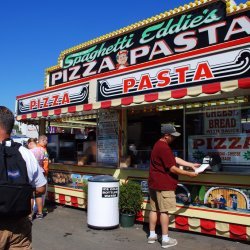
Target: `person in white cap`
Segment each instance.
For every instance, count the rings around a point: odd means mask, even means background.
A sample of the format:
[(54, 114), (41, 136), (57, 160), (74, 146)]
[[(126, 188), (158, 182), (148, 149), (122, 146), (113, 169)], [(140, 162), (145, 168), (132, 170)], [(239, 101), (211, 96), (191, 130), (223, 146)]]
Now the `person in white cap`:
[(187, 171), (179, 168), (178, 165), (189, 167), (195, 170), (200, 164), (193, 163), (182, 160), (181, 158), (175, 157), (169, 145), (172, 143), (175, 138), (181, 135), (179, 132), (177, 132), (174, 126), (170, 124), (164, 124), (161, 128), (161, 132), (162, 136), (155, 144), (151, 153), (150, 165), (148, 183), (150, 194), (150, 202), (151, 210), (149, 216), (149, 226), (150, 234), (148, 238), (148, 243), (153, 243), (157, 241), (158, 237), (155, 231), (157, 220), (157, 213), (160, 212), (160, 220), (162, 232), (162, 248), (166, 248), (177, 245), (177, 240), (169, 237), (168, 235), (169, 217), (169, 211), (176, 211), (176, 204), (175, 191), (177, 186), (178, 180), (178, 175), (184, 175), (194, 177), (199, 174), (194, 171)]

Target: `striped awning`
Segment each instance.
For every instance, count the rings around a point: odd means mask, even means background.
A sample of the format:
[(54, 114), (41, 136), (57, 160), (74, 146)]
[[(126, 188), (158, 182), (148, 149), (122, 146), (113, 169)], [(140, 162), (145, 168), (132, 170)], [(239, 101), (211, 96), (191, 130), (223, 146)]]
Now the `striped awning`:
[(150, 104), (160, 102), (166, 102), (188, 98), (194, 98), (211, 95), (232, 92), (238, 89), (250, 89), (250, 78), (245, 78), (241, 79), (221, 82), (217, 82), (198, 86), (177, 89), (160, 92), (146, 94), (144, 95), (132, 96), (98, 102), (91, 103), (74, 106), (59, 108), (38, 112), (34, 112), (21, 115), (17, 116), (17, 120), (21, 121), (22, 120), (42, 118), (45, 118), (53, 116), (58, 116), (77, 113), (78, 112), (84, 112), (101, 109), (105, 109), (115, 107), (128, 107), (133, 105), (137, 105)]

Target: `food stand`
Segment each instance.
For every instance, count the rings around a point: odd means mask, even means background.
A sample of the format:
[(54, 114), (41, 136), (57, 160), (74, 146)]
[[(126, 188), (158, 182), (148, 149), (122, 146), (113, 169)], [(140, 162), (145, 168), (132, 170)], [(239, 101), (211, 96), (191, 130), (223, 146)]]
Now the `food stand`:
[[(58, 146), (67, 153), (67, 147), (75, 152), (73, 159), (61, 159), (57, 155), (51, 159), (49, 178), (48, 198), (62, 204), (82, 208), (87, 207), (83, 187), (90, 176), (106, 173), (122, 180), (132, 179), (140, 183), (145, 197), (142, 213), (137, 216), (139, 221), (148, 221), (149, 207), (147, 182), (150, 152), (155, 141), (159, 138), (161, 125), (165, 123), (173, 123), (182, 134), (173, 145), (175, 154), (187, 160), (200, 162), (207, 155), (220, 157), (221, 164), (201, 174), (196, 179), (180, 176), (176, 196), (178, 210), (171, 215), (170, 227), (179, 229), (232, 238), (239, 240), (250, 240), (250, 109), (249, 105), (250, 87), (250, 47), (249, 2), (235, 6), (228, 1), (216, 0), (209, 1), (203, 0), (179, 7), (64, 51), (60, 54), (57, 65), (46, 70), (46, 78), (45, 89), (36, 92), (17, 96), (16, 111), (18, 121), (39, 125), (40, 133), (55, 134), (66, 133), (75, 134), (76, 144), (66, 141), (49, 141), (51, 148)], [(90, 130), (95, 132), (95, 140), (86, 140)], [(90, 153), (92, 160), (88, 160)]]

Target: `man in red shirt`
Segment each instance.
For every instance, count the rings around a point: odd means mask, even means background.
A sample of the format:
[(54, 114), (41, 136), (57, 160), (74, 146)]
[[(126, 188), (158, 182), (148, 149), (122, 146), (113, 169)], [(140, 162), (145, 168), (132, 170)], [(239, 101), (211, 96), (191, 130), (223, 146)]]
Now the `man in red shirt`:
[(168, 234), (169, 218), (168, 211), (176, 211), (176, 206), (175, 191), (177, 186), (178, 180), (178, 175), (184, 175), (194, 177), (198, 175), (195, 171), (190, 172), (179, 168), (178, 165), (180, 165), (192, 168), (193, 170), (201, 164), (187, 162), (181, 159), (182, 158), (175, 157), (169, 145), (177, 137), (181, 135), (178, 133), (173, 125), (169, 124), (164, 124), (161, 128), (161, 132), (162, 136), (155, 144), (151, 153), (150, 165), (149, 174), (148, 184), (150, 192), (150, 200), (151, 210), (149, 216), (149, 224), (150, 234), (148, 238), (148, 243), (154, 243), (158, 238), (155, 229), (157, 221), (157, 212), (160, 212), (160, 220), (162, 231), (162, 247), (166, 248), (177, 245), (177, 240), (169, 237)]

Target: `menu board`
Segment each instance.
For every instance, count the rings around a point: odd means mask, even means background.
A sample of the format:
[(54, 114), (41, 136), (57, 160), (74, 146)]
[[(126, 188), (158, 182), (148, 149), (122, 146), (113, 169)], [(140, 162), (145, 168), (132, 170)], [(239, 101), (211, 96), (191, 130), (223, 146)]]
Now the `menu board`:
[(231, 134), (241, 133), (241, 111), (239, 107), (235, 106), (229, 106), (221, 108), (215, 107), (209, 107), (205, 109), (204, 118), (204, 134), (209, 135), (230, 134)]
[(118, 142), (119, 134), (119, 130), (118, 121), (119, 115), (117, 111), (110, 110), (104, 111), (103, 110), (99, 112), (98, 116), (97, 137), (97, 159), (98, 163), (100, 163), (112, 165), (117, 165), (118, 163), (118, 155), (119, 149)]

